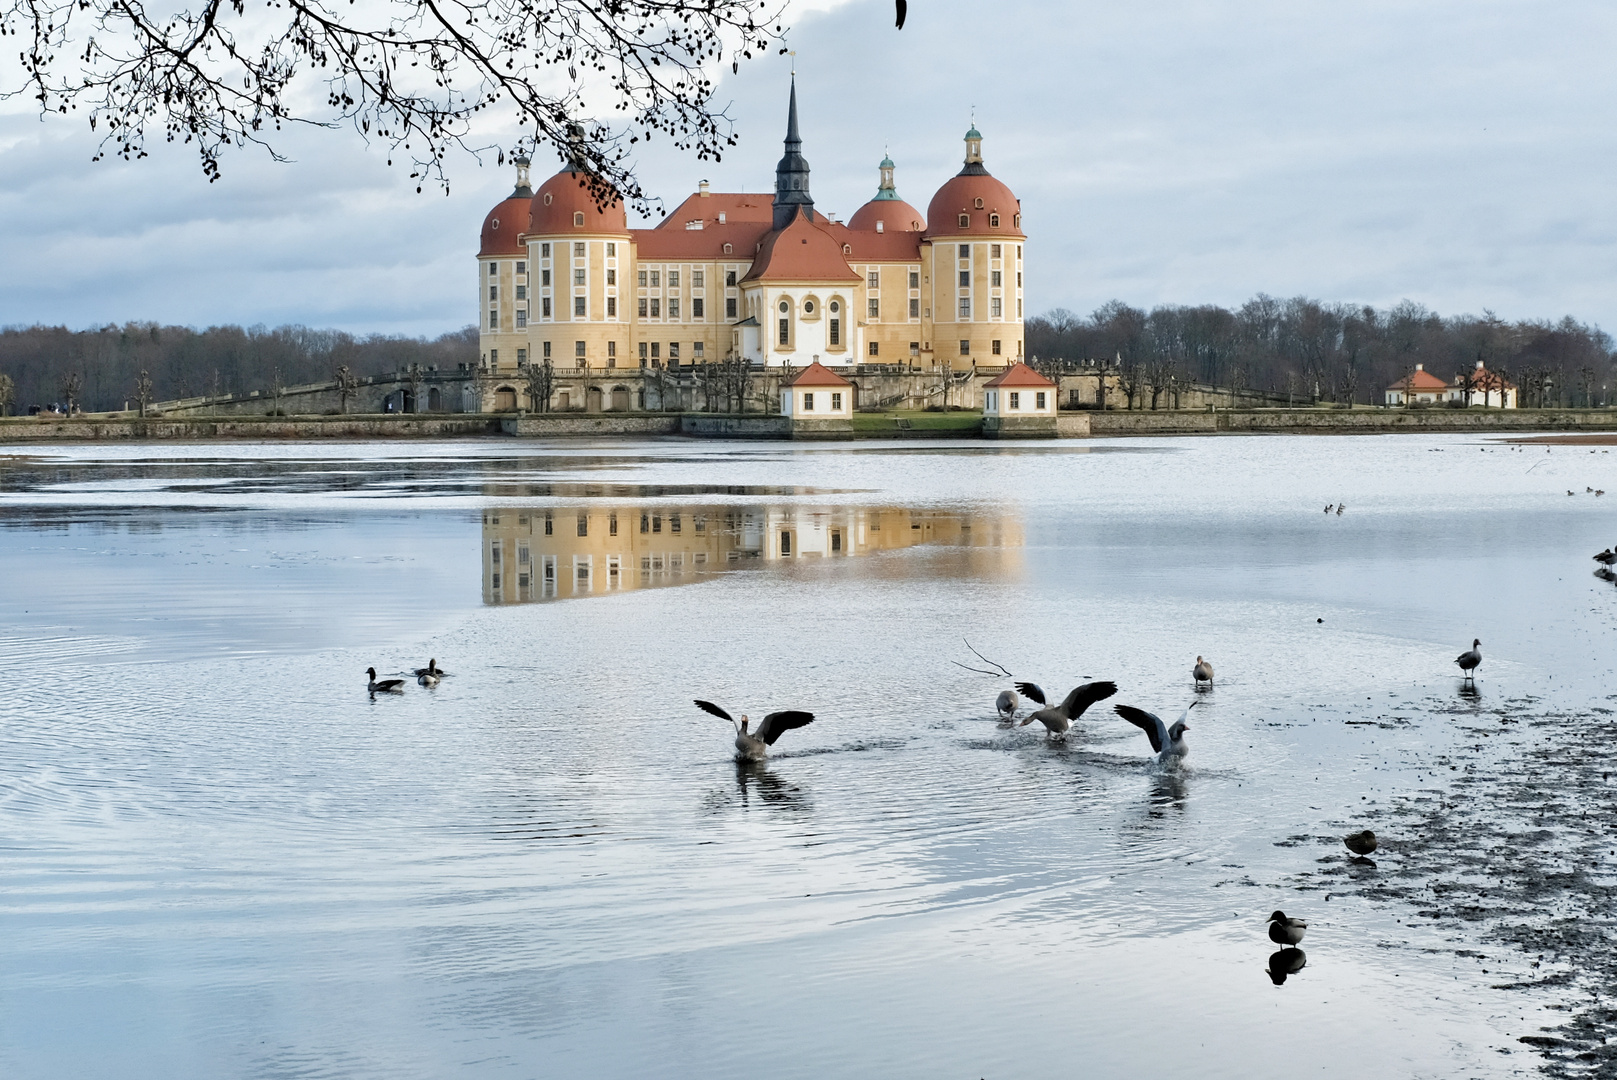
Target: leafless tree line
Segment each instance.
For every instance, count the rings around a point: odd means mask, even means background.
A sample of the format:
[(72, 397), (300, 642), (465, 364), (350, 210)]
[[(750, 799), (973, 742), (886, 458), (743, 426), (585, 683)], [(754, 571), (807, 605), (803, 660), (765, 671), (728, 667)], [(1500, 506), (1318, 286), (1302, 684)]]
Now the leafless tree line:
[(1603, 329), (1572, 319), (1505, 322), (1491, 313), (1445, 317), (1407, 299), (1388, 309), (1321, 302), (1302, 297), (1283, 300), (1260, 294), (1233, 311), (1216, 305), (1158, 307), (1148, 312), (1114, 300), (1085, 317), (1061, 308), (1026, 321), (1027, 351), (1055, 369), (1086, 364), (1114, 367), (1127, 408), (1172, 408), (1178, 386), (1191, 382), (1235, 390), (1260, 389), (1287, 394), (1297, 403), (1380, 403), (1383, 390), (1421, 365), (1444, 382), (1469, 379), (1478, 361), (1520, 387), (1523, 407), (1606, 405), (1615, 389), (1613, 339)]
[(90, 412), (122, 408), (129, 403), (269, 389), (342, 378), (352, 381), (361, 377), (429, 368), (456, 372), (462, 363), (475, 365), (478, 355), (478, 330), (469, 328), (432, 339), (379, 336), (358, 337), (337, 331), (285, 325), (279, 328), (223, 326), (201, 330), (136, 323), (79, 332), (60, 327), (0, 328), (0, 370), (10, 382), (12, 402), (20, 412), (32, 405), (71, 404)]

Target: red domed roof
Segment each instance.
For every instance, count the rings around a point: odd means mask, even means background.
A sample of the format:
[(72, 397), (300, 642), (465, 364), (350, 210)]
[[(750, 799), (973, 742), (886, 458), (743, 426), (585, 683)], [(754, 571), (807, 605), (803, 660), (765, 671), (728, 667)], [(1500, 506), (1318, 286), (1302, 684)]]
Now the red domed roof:
[[(948, 180), (932, 198), (927, 214), (927, 238), (956, 235), (1001, 236), (1017, 239), (1026, 238), (1018, 224), (1019, 201), (1004, 183), (984, 172), (975, 174), (963, 173)], [(960, 214), (968, 214), (968, 225), (960, 228), (958, 220)], [(999, 225), (996, 229), (990, 225), (991, 215), (998, 213)]]
[[(628, 235), (628, 229), (624, 207), (620, 198), (615, 198), (604, 209), (597, 205), (595, 193), (591, 190), (585, 172), (564, 169), (543, 183), (531, 200), (531, 224), (527, 231), (535, 235), (550, 236), (573, 234), (607, 234)], [(576, 224), (579, 212), (583, 214), (583, 224)]]
[(848, 228), (856, 230), (876, 231), (878, 221), (883, 222), (883, 231), (923, 231), (926, 225), (919, 211), (902, 199), (873, 199), (859, 208), (847, 223)]
[(494, 207), (486, 217), (482, 227), (480, 256), (526, 255), (524, 246), (519, 242), (519, 237), (529, 230), (530, 198), (512, 195)]

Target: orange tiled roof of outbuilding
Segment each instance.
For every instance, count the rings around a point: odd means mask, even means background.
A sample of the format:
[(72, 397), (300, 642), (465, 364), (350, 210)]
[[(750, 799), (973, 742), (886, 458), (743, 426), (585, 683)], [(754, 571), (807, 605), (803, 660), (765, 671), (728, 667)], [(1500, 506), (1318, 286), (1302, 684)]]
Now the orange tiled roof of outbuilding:
[(847, 386), (852, 385), (849, 381), (815, 361), (783, 385), (792, 387), (803, 386)]
[(984, 385), (984, 389), (1007, 387), (1015, 388), (1028, 387), (1044, 389), (1055, 388), (1057, 384), (1034, 370), (1025, 363), (1017, 361), (998, 376)]

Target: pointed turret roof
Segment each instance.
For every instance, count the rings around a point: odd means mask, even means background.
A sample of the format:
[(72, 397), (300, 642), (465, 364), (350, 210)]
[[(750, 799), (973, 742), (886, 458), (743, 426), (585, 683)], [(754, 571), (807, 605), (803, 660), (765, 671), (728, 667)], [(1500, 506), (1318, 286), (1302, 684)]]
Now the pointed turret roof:
[(772, 225), (776, 231), (783, 229), (795, 219), (801, 209), (812, 221), (814, 204), (809, 189), (810, 166), (801, 153), (801, 149), (794, 74), (791, 85), (787, 133), (784, 142), (785, 153), (777, 166), (777, 176)]

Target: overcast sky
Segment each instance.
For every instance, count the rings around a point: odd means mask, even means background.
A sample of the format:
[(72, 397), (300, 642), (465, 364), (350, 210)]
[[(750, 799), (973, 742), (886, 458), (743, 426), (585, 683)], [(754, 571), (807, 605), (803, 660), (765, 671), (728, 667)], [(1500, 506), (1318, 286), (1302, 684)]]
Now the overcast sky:
[[(973, 106), (988, 168), (1021, 197), (1028, 241), (1028, 313), (1064, 306), (1085, 313), (1113, 297), (1138, 305), (1241, 302), (1257, 292), (1386, 305), (1407, 297), (1447, 314), (1491, 309), (1504, 318), (1575, 316), (1617, 331), (1617, 6), (1580, 2), (1370, 2), (1168, 0), (1140, 3), (912, 0), (906, 29), (893, 30), (891, 0), (853, 0), (794, 20), (802, 125), (817, 205), (847, 217), (873, 193), (884, 148), (897, 160), (899, 193), (925, 212), (931, 193), (958, 168)], [(0, 323), (297, 323), (362, 332), (435, 334), (474, 322), (474, 260), (482, 217), (512, 186), (511, 170), (452, 158), (452, 194), (416, 193), (407, 173), (344, 132), (301, 135), (287, 145), (297, 162), (277, 165), (254, 150), (228, 156), (223, 180), (208, 185), (190, 151), (161, 144), (147, 161), (90, 163), (95, 141), (79, 119), (39, 120), (11, 102), (0, 109)], [(721, 84), (743, 141), (721, 164), (702, 164), (654, 148), (642, 161), (643, 183), (672, 207), (704, 177), (721, 190), (769, 188), (785, 122), (788, 59), (768, 57)], [(534, 171), (547, 176), (555, 160), (543, 154)]]

